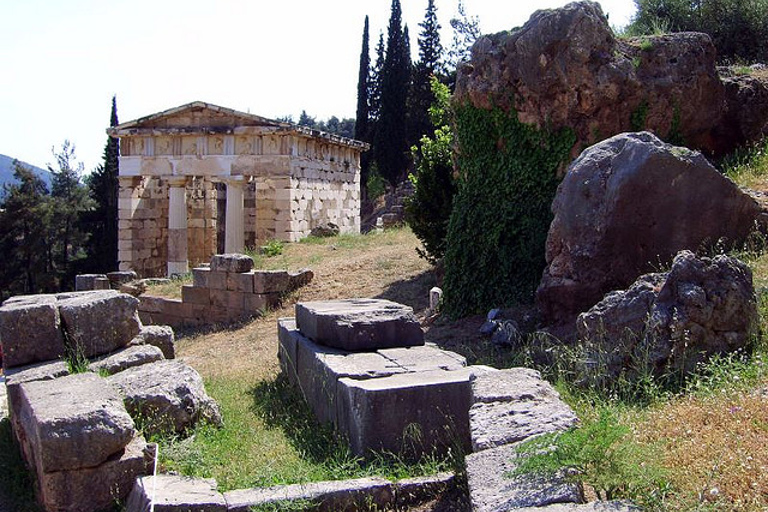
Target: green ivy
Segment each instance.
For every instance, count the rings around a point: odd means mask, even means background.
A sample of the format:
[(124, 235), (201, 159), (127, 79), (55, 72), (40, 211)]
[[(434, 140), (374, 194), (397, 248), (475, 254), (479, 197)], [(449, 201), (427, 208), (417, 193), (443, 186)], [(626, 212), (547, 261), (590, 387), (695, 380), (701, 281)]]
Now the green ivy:
[(444, 288), (445, 313), (454, 318), (482, 312), (494, 307), (531, 300), (545, 265), (544, 253), (548, 229), (552, 220), (551, 205), (558, 183), (558, 171), (569, 159), (569, 153), (576, 141), (573, 130), (565, 129), (555, 132), (519, 122), (515, 110), (507, 113), (500, 109), (484, 110), (465, 104), (455, 106), (459, 177), (458, 189), (448, 227)]

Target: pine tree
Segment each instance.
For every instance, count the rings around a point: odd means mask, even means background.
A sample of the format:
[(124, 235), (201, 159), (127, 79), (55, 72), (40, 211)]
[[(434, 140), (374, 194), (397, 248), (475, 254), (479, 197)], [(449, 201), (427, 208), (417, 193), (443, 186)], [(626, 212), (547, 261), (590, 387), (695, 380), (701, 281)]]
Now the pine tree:
[(434, 0), (428, 0), (428, 4), (424, 19), (419, 25), (422, 29), (419, 35), (418, 44), (420, 58), (414, 68), (410, 101), (408, 109), (409, 117), (409, 146), (415, 145), (422, 137), (434, 133), (435, 126), (430, 121), (428, 110), (435, 100), (430, 83), (431, 76), (443, 77), (442, 59), (443, 55), (443, 48), (440, 40), (439, 31), (441, 27), (438, 22)]
[(453, 30), (453, 36), (452, 43), (447, 55), (447, 66), (452, 73), (455, 73), (458, 64), (469, 59), (471, 55), (471, 47), (481, 34), (479, 18), (475, 16), (469, 16), (466, 11), (462, 1), (458, 1), (458, 16), (451, 19), (450, 24)]
[[(108, 136), (103, 155), (103, 162), (85, 179), (89, 189), (89, 194), (94, 204), (94, 208), (84, 216), (84, 229), (89, 232), (90, 236), (86, 250), (88, 257), (86, 268), (88, 272), (97, 273), (104, 273), (113, 271), (118, 269), (118, 228), (119, 158), (119, 140)], [(116, 98), (113, 95), (110, 119), (110, 128), (119, 125), (117, 114)]]
[(409, 158), (406, 128), (407, 114), (407, 100), (411, 75), (410, 47), (407, 34), (407, 27), (402, 29), (400, 0), (393, 0), (389, 22), (386, 54), (381, 72), (381, 110), (376, 132), (375, 147), (375, 156), (379, 172), (392, 186), (396, 186), (407, 170)]
[(0, 301), (15, 294), (31, 294), (56, 291), (49, 264), (51, 249), (49, 227), (51, 217), (50, 198), (45, 183), (29, 169), (14, 160), (14, 176), (17, 182), (5, 186), (3, 198), (0, 204), (0, 250), (4, 257), (4, 263), (0, 267)]
[(59, 290), (73, 289), (75, 275), (82, 269), (82, 260), (86, 259), (85, 247), (89, 237), (87, 231), (82, 228), (84, 215), (92, 209), (94, 203), (90, 200), (88, 188), (80, 181), (83, 170), (83, 163), (76, 163), (75, 148), (68, 140), (62, 144), (60, 152), (54, 154), (57, 164), (57, 169), (49, 165), (48, 169), (52, 174), (52, 186), (51, 190), (52, 208), (51, 227), (53, 231), (52, 250), (53, 262)]

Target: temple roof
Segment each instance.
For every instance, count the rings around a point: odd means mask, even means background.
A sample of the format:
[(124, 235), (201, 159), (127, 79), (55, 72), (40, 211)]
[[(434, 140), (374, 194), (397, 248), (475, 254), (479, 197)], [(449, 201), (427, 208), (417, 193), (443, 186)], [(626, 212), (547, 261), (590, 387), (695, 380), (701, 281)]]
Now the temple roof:
[(107, 129), (107, 133), (113, 137), (164, 135), (178, 135), (200, 133), (234, 134), (250, 127), (260, 127), (275, 133), (293, 133), (309, 137), (325, 139), (330, 142), (365, 150), (369, 148), (368, 143), (343, 137), (287, 122), (278, 121), (199, 101), (190, 103), (120, 124)]

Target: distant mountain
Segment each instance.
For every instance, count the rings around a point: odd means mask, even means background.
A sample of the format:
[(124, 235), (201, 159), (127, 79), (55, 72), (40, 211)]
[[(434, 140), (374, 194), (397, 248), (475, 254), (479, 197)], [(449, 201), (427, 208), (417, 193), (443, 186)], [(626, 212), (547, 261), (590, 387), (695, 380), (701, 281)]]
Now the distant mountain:
[[(14, 168), (13, 164), (14, 158), (0, 154), (0, 195), (2, 195), (2, 187), (7, 183), (11, 183), (15, 181), (13, 176), (14, 172)], [(52, 176), (50, 172), (44, 169), (22, 162), (21, 163), (29, 168), (46, 183), (49, 190), (50, 190)]]

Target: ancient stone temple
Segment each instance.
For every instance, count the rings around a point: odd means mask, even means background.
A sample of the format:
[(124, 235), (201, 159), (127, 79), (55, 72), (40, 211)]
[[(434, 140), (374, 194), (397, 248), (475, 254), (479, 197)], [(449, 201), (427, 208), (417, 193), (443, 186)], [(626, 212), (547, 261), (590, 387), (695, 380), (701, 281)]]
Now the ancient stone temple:
[(191, 265), (209, 261), (212, 254), (238, 252), (270, 239), (296, 241), (308, 235), (315, 226), (325, 223), (337, 224), (342, 233), (358, 233), (360, 229), (360, 154), (369, 147), (362, 142), (201, 102), (195, 102), (118, 125), (108, 130), (109, 135), (120, 139), (119, 214), (119, 261), (121, 270), (133, 269), (143, 276), (169, 275), (187, 272)]

